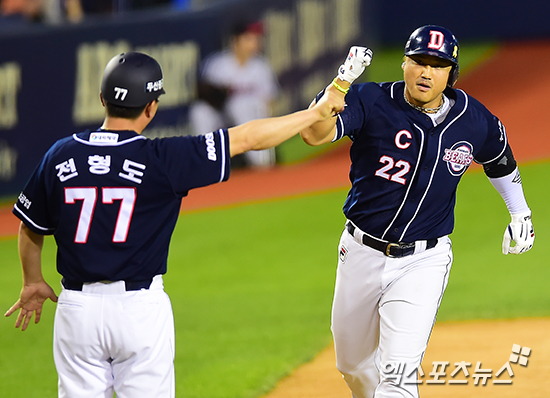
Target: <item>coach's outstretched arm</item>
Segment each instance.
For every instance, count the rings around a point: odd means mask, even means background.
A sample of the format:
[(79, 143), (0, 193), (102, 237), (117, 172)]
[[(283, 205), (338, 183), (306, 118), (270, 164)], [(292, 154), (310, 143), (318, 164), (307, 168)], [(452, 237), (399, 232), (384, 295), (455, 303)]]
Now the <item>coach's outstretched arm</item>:
[(253, 120), (235, 127), (229, 129), (230, 151), (231, 156), (236, 155), (251, 150), (258, 150), (270, 148), (276, 146), (297, 134), (303, 129), (317, 122), (332, 118), (335, 114), (343, 110), (344, 104), (343, 96), (327, 91), (319, 101), (318, 103), (306, 110), (299, 111), (285, 116)]
[[(372, 50), (365, 47), (352, 46), (350, 49), (347, 57), (344, 63), (339, 68), (338, 75), (317, 97), (309, 106), (314, 106), (320, 95), (326, 92), (331, 92), (344, 98), (353, 82), (362, 74), (366, 67), (370, 65), (373, 55)], [(336, 122), (337, 118), (332, 118), (314, 124), (300, 132), (302, 140), (307, 144), (312, 146), (316, 146), (331, 142), (335, 135)]]

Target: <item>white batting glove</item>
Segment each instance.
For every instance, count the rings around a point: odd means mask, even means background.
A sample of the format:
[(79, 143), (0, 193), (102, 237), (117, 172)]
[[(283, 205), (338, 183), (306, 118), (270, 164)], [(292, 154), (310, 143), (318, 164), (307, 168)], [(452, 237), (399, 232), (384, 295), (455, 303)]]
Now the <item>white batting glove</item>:
[[(504, 255), (511, 254), (520, 254), (526, 252), (531, 249), (534, 243), (535, 235), (533, 225), (531, 219), (531, 211), (515, 214), (511, 214), (511, 222), (508, 226), (504, 234), (502, 247)], [(515, 244), (515, 246), (511, 247), (512, 240)]]
[(345, 61), (338, 69), (338, 78), (347, 82), (352, 83), (362, 74), (366, 67), (370, 65), (372, 59), (373, 53), (371, 49), (364, 47), (352, 46)]

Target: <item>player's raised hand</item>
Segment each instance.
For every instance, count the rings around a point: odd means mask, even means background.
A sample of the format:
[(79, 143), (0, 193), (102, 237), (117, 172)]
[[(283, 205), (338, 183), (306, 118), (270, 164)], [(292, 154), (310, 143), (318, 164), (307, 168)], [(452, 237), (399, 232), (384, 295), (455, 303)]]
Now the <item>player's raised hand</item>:
[[(533, 225), (531, 219), (531, 211), (511, 215), (511, 222), (508, 226), (504, 234), (503, 242), (502, 246), (503, 254), (520, 254), (526, 252), (531, 249), (534, 243), (535, 235)], [(510, 246), (513, 241), (516, 246)]]
[(11, 315), (18, 309), (20, 310), (16, 322), (15, 327), (18, 328), (22, 325), (21, 330), (25, 331), (34, 313), (35, 315), (35, 324), (40, 321), (43, 304), (48, 298), (57, 303), (57, 297), (53, 289), (44, 281), (36, 283), (32, 284), (23, 287), (19, 299), (5, 314), (6, 317)]
[(321, 120), (320, 121), (328, 119), (336, 114), (341, 112), (344, 108), (345, 103), (344, 99), (341, 95), (337, 95), (334, 91), (329, 90), (325, 90), (324, 94), (321, 98), (313, 107), (319, 114)]
[(370, 65), (373, 55), (373, 53), (371, 49), (364, 47), (354, 46), (350, 48), (347, 58), (344, 63), (338, 68), (338, 78), (351, 84), (362, 74), (366, 67)]

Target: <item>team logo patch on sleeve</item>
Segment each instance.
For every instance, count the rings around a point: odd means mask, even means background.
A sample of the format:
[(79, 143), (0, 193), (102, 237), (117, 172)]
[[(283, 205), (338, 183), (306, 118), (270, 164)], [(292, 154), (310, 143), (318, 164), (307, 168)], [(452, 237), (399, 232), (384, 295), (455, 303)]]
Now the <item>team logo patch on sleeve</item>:
[(209, 133), (205, 135), (205, 139), (207, 154), (208, 159), (211, 161), (216, 161), (217, 159), (216, 148), (215, 144), (214, 135), (213, 133)]
[(444, 149), (443, 161), (447, 162), (447, 165), (450, 173), (455, 176), (458, 176), (464, 173), (473, 160), (473, 146), (469, 143), (465, 141), (460, 142), (456, 143), (449, 149)]

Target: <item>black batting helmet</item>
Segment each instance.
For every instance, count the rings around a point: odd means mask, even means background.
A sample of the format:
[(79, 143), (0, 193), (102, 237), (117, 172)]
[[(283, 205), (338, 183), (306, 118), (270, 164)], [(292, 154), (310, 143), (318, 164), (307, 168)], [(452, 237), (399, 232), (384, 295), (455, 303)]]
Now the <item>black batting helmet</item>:
[(448, 86), (452, 87), (457, 81), (459, 74), (459, 65), (458, 61), (459, 51), (459, 45), (457, 40), (453, 34), (447, 29), (436, 25), (427, 25), (418, 28), (411, 34), (405, 46), (405, 55), (409, 56), (417, 54), (422, 54), (429, 55), (448, 60), (453, 64), (449, 77)]
[(126, 52), (113, 57), (106, 66), (101, 85), (101, 91), (103, 99), (112, 104), (125, 107), (138, 107), (143, 106), (152, 101), (157, 99), (160, 95), (165, 93), (163, 86), (163, 76), (161, 68), (158, 62), (153, 58), (145, 54), (137, 52)]

